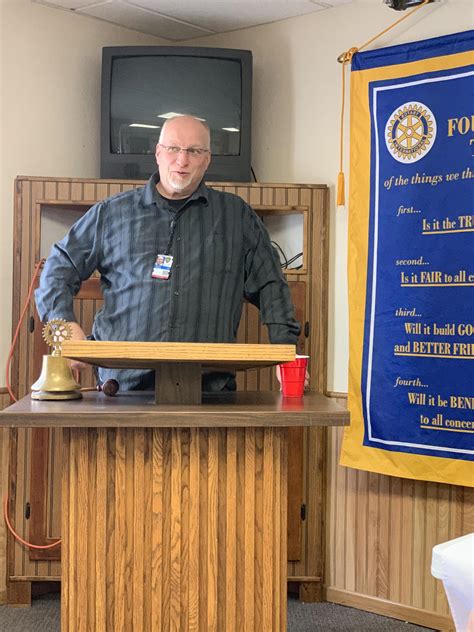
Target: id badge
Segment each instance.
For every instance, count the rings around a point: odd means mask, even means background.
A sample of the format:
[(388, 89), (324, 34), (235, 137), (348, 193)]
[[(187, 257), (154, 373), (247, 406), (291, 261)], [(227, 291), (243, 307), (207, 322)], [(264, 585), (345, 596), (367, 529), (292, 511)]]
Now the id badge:
[(169, 255), (158, 254), (156, 259), (151, 276), (154, 278), (165, 279), (169, 278), (172, 265), (173, 261), (173, 256)]

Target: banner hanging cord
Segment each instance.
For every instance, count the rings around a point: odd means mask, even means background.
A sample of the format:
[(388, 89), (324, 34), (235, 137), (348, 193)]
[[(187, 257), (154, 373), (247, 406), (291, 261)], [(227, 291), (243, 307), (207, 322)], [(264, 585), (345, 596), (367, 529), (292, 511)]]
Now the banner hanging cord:
[(343, 167), (343, 162), (344, 156), (343, 152), (344, 130), (345, 96), (345, 68), (348, 63), (351, 63), (353, 55), (365, 48), (404, 20), (408, 18), (424, 6), (433, 0), (424, 0), (422, 3), (397, 20), (359, 47), (353, 47), (340, 55), (337, 60), (341, 63), (342, 71), (341, 111), (340, 130), (340, 153), (339, 170), (337, 182), (337, 194), (336, 205), (341, 206), (345, 205), (345, 177)]

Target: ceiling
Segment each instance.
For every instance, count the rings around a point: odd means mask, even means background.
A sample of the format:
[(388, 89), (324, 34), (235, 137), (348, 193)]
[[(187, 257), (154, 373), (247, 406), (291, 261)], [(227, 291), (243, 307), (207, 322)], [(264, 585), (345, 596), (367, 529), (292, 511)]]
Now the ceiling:
[(88, 16), (171, 41), (181, 41), (250, 27), (304, 15), (346, 4), (352, 0), (168, 0), (31, 0), (34, 2)]

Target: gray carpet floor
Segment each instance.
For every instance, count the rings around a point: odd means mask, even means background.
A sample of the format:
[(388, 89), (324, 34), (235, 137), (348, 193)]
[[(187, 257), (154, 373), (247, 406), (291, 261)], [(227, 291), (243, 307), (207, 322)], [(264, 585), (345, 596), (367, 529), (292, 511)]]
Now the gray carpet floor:
[[(360, 632), (433, 632), (431, 629), (414, 625), (366, 612), (330, 603), (309, 604), (299, 603), (295, 598), (288, 598), (288, 632), (339, 632), (343, 631)], [(60, 632), (60, 602), (58, 593), (34, 598), (31, 608), (10, 608), (6, 606), (0, 606), (0, 632)]]

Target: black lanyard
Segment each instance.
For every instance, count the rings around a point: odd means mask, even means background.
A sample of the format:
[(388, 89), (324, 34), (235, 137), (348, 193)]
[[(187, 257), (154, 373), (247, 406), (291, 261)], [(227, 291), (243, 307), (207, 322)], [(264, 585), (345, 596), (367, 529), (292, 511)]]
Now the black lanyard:
[(171, 248), (175, 231), (177, 220), (178, 219), (176, 215), (175, 216), (172, 221), (170, 227), (170, 231), (167, 245), (165, 250), (164, 255), (169, 255), (170, 253)]
[(173, 240), (177, 223), (182, 214), (186, 209), (190, 199), (185, 201), (184, 205), (175, 212), (175, 215), (171, 222), (170, 227), (170, 231), (167, 245), (165, 250), (164, 255), (169, 255), (171, 250)]

